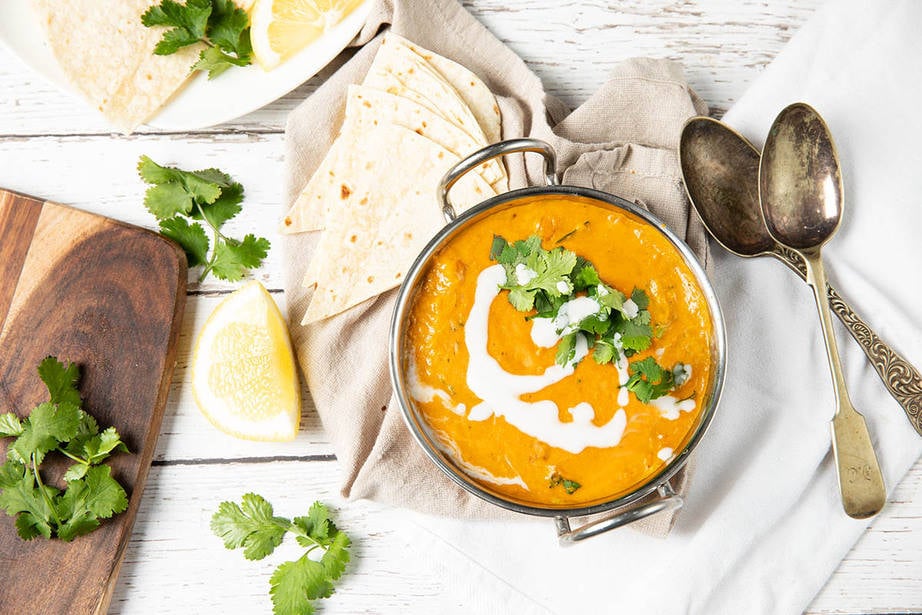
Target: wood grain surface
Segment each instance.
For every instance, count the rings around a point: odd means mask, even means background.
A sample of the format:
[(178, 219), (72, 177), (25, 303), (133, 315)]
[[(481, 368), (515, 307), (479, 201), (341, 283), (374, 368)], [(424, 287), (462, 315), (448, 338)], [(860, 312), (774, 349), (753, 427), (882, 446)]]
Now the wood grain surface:
[[(35, 368), (49, 354), (78, 365), (81, 371), (80, 390), (86, 410), (103, 426), (115, 426), (132, 453), (112, 457), (113, 476), (124, 486), (130, 497), (127, 511), (103, 523), (99, 529), (70, 543), (39, 538), (27, 542), (17, 537), (12, 518), (0, 517), (0, 609), (4, 613), (67, 613), (71, 615), (104, 613), (108, 607), (156, 445), (176, 355), (179, 323), (185, 298), (186, 257), (174, 244), (151, 232), (90, 213), (0, 190), (0, 349), (0, 412), (12, 411), (23, 417), (48, 396)], [(60, 477), (66, 461), (51, 455), (42, 467), (45, 480), (63, 487)]]
[[(355, 538), (357, 553), (335, 596), (323, 605), (323, 613), (503, 613), (503, 609), (471, 610), (472, 596), (453, 594), (450, 589), (451, 562), (417, 560), (413, 546), (420, 541), (419, 530), (399, 511), (365, 502), (343, 503), (338, 494), (339, 475), (332, 448), (309, 401), (305, 400), (301, 430), (295, 442), (271, 444), (238, 440), (215, 431), (194, 407), (188, 365), (194, 337), (211, 311), (234, 286), (210, 278), (199, 285), (193, 271), (178, 346), (178, 358), (150, 476), (110, 609), (111, 614), (269, 613), (267, 580), (274, 566), (292, 553), (282, 553), (275, 560), (253, 563), (225, 550), (208, 528), (209, 517), (218, 503), (254, 489), (270, 498), (280, 515), (302, 515), (315, 498), (337, 506), (341, 524)], [(217, 127), (180, 133), (144, 128), (132, 137), (116, 134), (89, 105), (53, 87), (0, 46), (0, 184), (44, 196), (129, 222), (153, 228), (155, 221), (142, 207), (144, 188), (134, 169), (139, 154), (188, 168), (220, 167), (247, 188), (244, 211), (226, 227), (231, 237), (250, 232), (275, 240), (276, 223), (283, 210), (284, 131), (287, 114), (322, 84), (332, 67), (265, 108)], [(718, 118), (734, 104), (822, 2), (818, 0), (627, 0), (615, 3), (598, 0), (463, 0), (464, 6), (519, 55), (543, 81), (549, 93), (574, 107), (596, 90), (616, 63), (632, 56), (666, 57), (682, 63), (689, 82)], [(920, 463), (909, 474), (806, 612), (815, 615), (922, 612), (922, 467)], [(262, 281), (285, 312), (282, 284), (286, 263), (277, 245), (251, 277)]]

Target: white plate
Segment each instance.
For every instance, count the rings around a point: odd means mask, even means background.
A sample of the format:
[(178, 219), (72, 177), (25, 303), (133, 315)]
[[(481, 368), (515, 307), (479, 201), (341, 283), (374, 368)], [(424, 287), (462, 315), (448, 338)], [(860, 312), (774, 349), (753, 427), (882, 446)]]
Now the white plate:
[[(361, 28), (370, 12), (371, 0), (366, 0), (341, 22), (316, 41), (276, 68), (267, 72), (254, 65), (241, 68), (234, 67), (210, 82), (204, 73), (199, 73), (162, 109), (146, 123), (160, 129), (182, 131), (198, 129), (229, 121), (255, 110), (283, 96), (314, 75), (331, 61), (350, 43)], [(79, 96), (56, 62), (28, 0), (0, 0), (0, 41), (32, 68), (60, 88)]]

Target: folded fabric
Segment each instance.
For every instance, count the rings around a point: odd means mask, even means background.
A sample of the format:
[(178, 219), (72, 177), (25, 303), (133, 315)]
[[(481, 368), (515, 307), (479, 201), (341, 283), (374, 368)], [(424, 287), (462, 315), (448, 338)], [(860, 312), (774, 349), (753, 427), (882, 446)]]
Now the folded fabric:
[[(842, 512), (829, 443), (833, 394), (815, 307), (809, 289), (776, 260), (742, 260), (715, 247), (712, 253), (714, 277), (728, 329), (729, 364), (723, 399), (708, 433), (696, 451), (696, 464), (684, 510), (666, 541), (629, 532), (614, 532), (563, 551), (556, 546), (550, 528), (533, 524), (459, 522), (416, 515), (409, 521), (426, 540), (419, 553), (452, 562), (445, 595), (492, 597), (495, 604), (515, 604), (518, 613), (790, 614), (803, 612), (871, 520), (852, 520)], [(922, 20), (922, 5), (911, 1), (868, 4), (853, 0), (828, 3), (798, 34), (725, 118), (761, 145), (774, 116), (787, 104), (801, 99), (815, 106), (829, 122), (843, 165), (847, 211), (839, 233), (824, 251), (832, 283), (880, 335), (919, 368), (922, 364), (922, 286), (918, 282), (922, 253), (922, 182), (918, 102), (922, 97), (922, 42), (914, 30)], [(837, 327), (845, 374), (854, 405), (865, 414), (889, 491), (922, 453), (922, 442), (857, 345)]]
[[(666, 61), (634, 60), (623, 63), (591, 99), (572, 113), (545, 93), (539, 80), (522, 61), (453, 0), (378, 2), (358, 40), (366, 45), (326, 83), (291, 114), (286, 130), (288, 174), (288, 203), (292, 203), (326, 153), (339, 128), (348, 84), (362, 81), (381, 40), (368, 40), (384, 25), (417, 44), (463, 64), (480, 76), (497, 96), (502, 114), (502, 138), (530, 136), (549, 141), (556, 149), (563, 182), (608, 191), (649, 208), (690, 244), (704, 265), (709, 261), (704, 228), (691, 211), (683, 191), (675, 147), (684, 120), (708, 110), (688, 88), (677, 64)], [(395, 292), (388, 292), (332, 318), (304, 327), (292, 326), (292, 338), (313, 400), (334, 447), (344, 475), (343, 494), (353, 498), (366, 498), (436, 514), (456, 517), (507, 518), (513, 515), (475, 498), (445, 477), (417, 446), (405, 426), (389, 382), (386, 343)], [(310, 293), (300, 283), (312, 255), (316, 232), (285, 237), (287, 272), (286, 286), (290, 323), (301, 322)], [(512, 188), (542, 181), (540, 159), (507, 158)], [(663, 536), (670, 527), (671, 517), (662, 514), (641, 524), (649, 532)], [(682, 492), (686, 472), (675, 477), (672, 487)]]

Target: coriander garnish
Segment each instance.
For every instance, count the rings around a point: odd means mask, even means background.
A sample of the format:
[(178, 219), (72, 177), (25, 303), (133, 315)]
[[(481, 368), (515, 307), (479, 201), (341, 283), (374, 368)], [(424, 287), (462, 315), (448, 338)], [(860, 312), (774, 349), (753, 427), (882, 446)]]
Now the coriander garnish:
[(554, 488), (561, 485), (568, 495), (571, 495), (582, 486), (580, 483), (563, 477), (555, 471), (549, 478), (548, 488)]
[[(128, 502), (127, 495), (116, 479), (111, 476), (111, 468), (103, 463), (113, 452), (128, 450), (113, 426), (101, 431), (95, 419), (81, 408), (82, 401), (76, 387), (79, 376), (78, 367), (72, 363), (65, 365), (53, 357), (46, 357), (38, 367), (39, 376), (48, 389), (50, 400), (35, 407), (27, 418), (20, 419), (13, 413), (0, 414), (0, 438), (16, 437), (7, 450), (7, 460), (0, 468), (0, 507), (16, 519), (15, 524), (19, 536), (26, 540), (40, 536), (70, 541), (99, 527), (101, 520), (126, 510)], [(45, 483), (41, 473), (41, 465), (46, 456), (53, 452), (59, 453), (75, 461), (62, 476), (67, 486), (62, 490)]]
[[(274, 516), (272, 506), (264, 497), (248, 492), (242, 498), (241, 505), (228, 501), (222, 502), (212, 517), (211, 528), (214, 534), (221, 538), (228, 549), (243, 548), (245, 559), (259, 560), (272, 553), (288, 531), (294, 535), (299, 545), (308, 549), (301, 558), (280, 564), (270, 578), (270, 590), (274, 615), (300, 615), (314, 613), (313, 600), (330, 597), (334, 591), (333, 582), (341, 576), (350, 558), (349, 553), (350, 541), (347, 535), (336, 527), (326, 506), (316, 501), (310, 508), (307, 516), (290, 519)], [(318, 549), (322, 551), (320, 558), (312, 559), (309, 555)]]
[[(150, 185), (145, 195), (144, 205), (158, 219), (161, 234), (177, 242), (185, 250), (190, 267), (203, 265), (200, 282), (210, 273), (222, 280), (239, 281), (248, 270), (260, 266), (270, 247), (268, 240), (247, 233), (242, 240), (227, 237), (221, 231), (221, 227), (240, 212), (244, 191), (242, 185), (220, 170), (211, 168), (197, 171), (187, 171), (172, 167), (162, 167), (146, 156), (141, 156), (138, 165), (139, 176)], [(210, 241), (205, 229), (199, 221), (203, 221), (210, 228), (212, 236)]]
[(250, 39), (249, 18), (246, 12), (238, 7), (232, 0), (187, 0), (185, 4), (170, 0), (162, 0), (159, 5), (151, 6), (141, 17), (142, 24), (147, 27), (167, 27), (154, 50), (155, 55), (170, 55), (184, 47), (202, 42), (206, 47), (200, 54), (199, 59), (192, 67), (192, 71), (207, 70), (209, 79), (213, 79), (232, 66), (245, 66), (251, 64), (252, 49)]
[[(545, 251), (537, 234), (524, 239), (510, 243), (501, 236), (494, 236), (489, 257), (503, 266), (506, 272), (506, 281), (502, 288), (509, 291), (508, 300), (518, 311), (533, 312), (527, 319), (546, 318), (551, 320), (560, 338), (556, 354), (556, 363), (567, 366), (575, 360), (578, 338), (584, 338), (598, 364), (615, 363), (623, 356), (628, 358), (651, 347), (654, 331), (648, 306), (649, 298), (643, 289), (635, 288), (629, 296), (603, 282), (591, 262), (560, 246)], [(625, 386), (644, 404), (664, 395), (683, 383), (676, 381), (675, 372), (663, 369), (651, 356), (631, 364), (631, 378)]]

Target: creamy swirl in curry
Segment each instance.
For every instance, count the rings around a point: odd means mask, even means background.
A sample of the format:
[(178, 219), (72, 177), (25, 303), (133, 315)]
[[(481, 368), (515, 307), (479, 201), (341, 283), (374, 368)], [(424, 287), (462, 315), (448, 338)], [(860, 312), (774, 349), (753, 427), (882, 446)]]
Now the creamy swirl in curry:
[[(712, 321), (704, 295), (679, 252), (660, 231), (635, 215), (588, 198), (553, 196), (529, 197), (470, 223), (433, 256), (411, 303), (405, 363), (409, 391), (434, 443), (453, 464), (483, 488), (507, 499), (537, 506), (581, 506), (613, 500), (640, 487), (681, 452), (698, 425), (712, 376), (711, 353)], [(591, 262), (604, 284), (629, 296), (635, 287), (645, 290), (654, 333), (649, 348), (633, 353), (618, 352), (616, 361), (601, 364), (594, 360), (591, 336), (577, 336), (568, 361), (561, 364), (554, 359), (568, 323), (577, 323), (599, 309), (599, 299), (578, 291), (567, 297), (556, 318), (535, 318), (535, 312), (518, 311), (504, 296), (507, 275), (527, 282), (535, 273), (520, 265), (507, 270), (490, 257), (496, 234), (511, 240), (537, 235), (546, 251), (561, 247)], [(631, 365), (648, 357), (680, 372), (673, 390), (645, 403), (625, 387), (635, 369)], [(626, 300), (621, 313), (634, 316), (637, 306)]]

